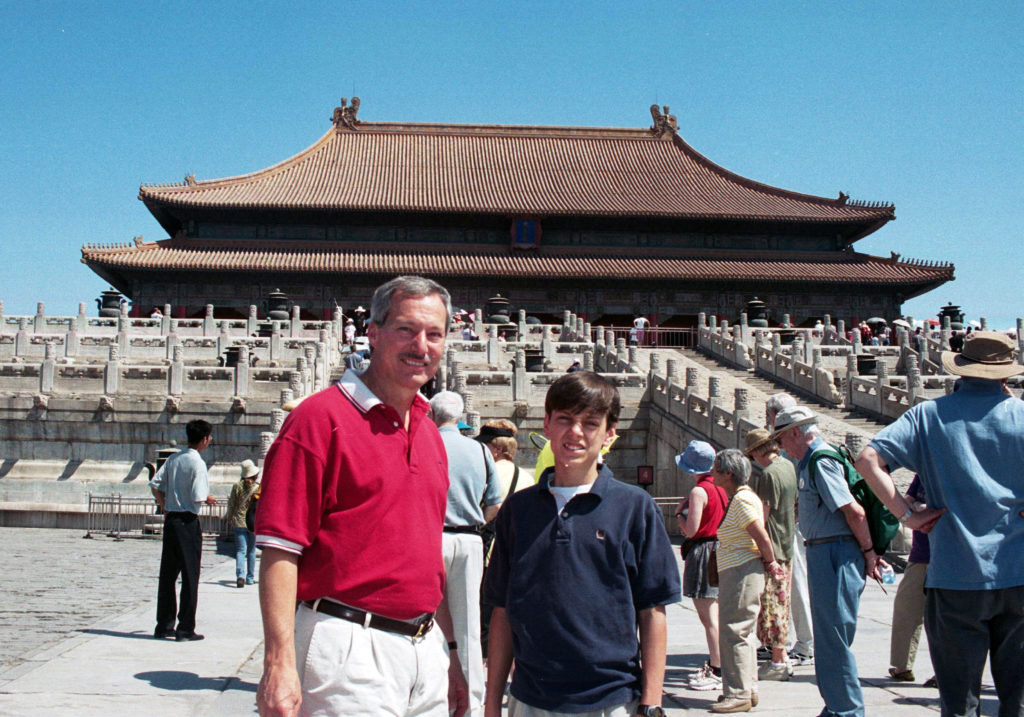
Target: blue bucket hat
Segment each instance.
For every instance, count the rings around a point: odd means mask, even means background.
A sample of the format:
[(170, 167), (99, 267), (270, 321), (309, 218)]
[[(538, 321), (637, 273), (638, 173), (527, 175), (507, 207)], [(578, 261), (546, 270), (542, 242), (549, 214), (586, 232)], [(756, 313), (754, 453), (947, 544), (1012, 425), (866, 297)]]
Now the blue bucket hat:
[(675, 457), (676, 463), (679, 469), (690, 474), (701, 475), (710, 473), (714, 463), (716, 453), (713, 447), (707, 442), (694, 440), (690, 442), (684, 452)]

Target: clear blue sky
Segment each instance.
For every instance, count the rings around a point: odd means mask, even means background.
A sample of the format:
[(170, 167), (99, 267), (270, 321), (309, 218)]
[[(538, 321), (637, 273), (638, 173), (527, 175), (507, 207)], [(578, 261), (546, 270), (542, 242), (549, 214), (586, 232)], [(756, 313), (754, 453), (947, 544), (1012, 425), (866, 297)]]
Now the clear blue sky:
[(970, 318), (985, 316), (1002, 329), (1024, 314), (1020, 279), (1024, 265), (1024, 209), (1024, 2), (963, 3), (825, 2), (350, 2), (0, 2), (0, 295), (7, 314), (34, 313), (36, 301), (46, 301), (48, 313), (71, 313), (107, 286), (79, 261), (82, 244), (166, 238), (137, 197), (139, 184), (225, 177), (264, 168), (309, 146), (326, 131), (339, 97), (361, 96), (364, 120), (648, 127), (650, 103), (669, 104), (683, 138), (712, 161), (748, 177), (802, 193), (894, 202), (898, 219), (855, 246), (862, 252), (955, 262), (957, 280), (905, 305), (905, 312), (923, 319), (948, 301), (962, 305)]

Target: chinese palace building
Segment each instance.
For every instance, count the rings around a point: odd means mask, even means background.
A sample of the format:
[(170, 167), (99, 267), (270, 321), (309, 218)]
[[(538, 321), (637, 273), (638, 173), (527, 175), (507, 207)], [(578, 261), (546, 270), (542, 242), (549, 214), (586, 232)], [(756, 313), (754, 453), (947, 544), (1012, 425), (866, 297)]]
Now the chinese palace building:
[(897, 315), (903, 302), (953, 279), (952, 264), (874, 256), (855, 251), (854, 244), (895, 218), (894, 205), (806, 195), (762, 184), (719, 167), (686, 144), (667, 108), (650, 107), (654, 125), (641, 129), (367, 122), (358, 117), (359, 99), (336, 108), (330, 129), (309, 148), (271, 167), (242, 176), (141, 187), (139, 196), (169, 236), (161, 241), (82, 247), (82, 261), (131, 300), (136, 316), (170, 303), (176, 317), (199, 316), (212, 303), (217, 317), (247, 316), (249, 305), (264, 306), (267, 296), (279, 288), (309, 318), (330, 318), (335, 306), (367, 305), (374, 287), (397, 274), (413, 273), (435, 278), (450, 289), (455, 305), (472, 310), (498, 292), (533, 316), (556, 321), (567, 308), (589, 321), (620, 326), (639, 314), (662, 326), (693, 326), (699, 312), (735, 320), (747, 302), (756, 297), (765, 302), (774, 325), (788, 312), (796, 325), (825, 315), (848, 320)]

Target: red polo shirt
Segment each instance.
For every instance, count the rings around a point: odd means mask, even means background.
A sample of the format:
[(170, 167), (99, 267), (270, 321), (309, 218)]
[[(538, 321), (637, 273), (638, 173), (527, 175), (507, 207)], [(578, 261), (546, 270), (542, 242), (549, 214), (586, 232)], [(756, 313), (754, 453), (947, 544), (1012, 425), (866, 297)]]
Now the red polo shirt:
[(429, 404), (419, 395), (411, 407), (408, 433), (395, 409), (382, 403), (351, 370), (346, 372), (339, 383), (306, 399), (290, 414), (266, 457), (256, 522), (257, 546), (285, 550), (299, 555), (297, 600), (313, 600), (326, 597), (388, 617), (406, 620), (436, 609), (441, 600), (444, 580), (441, 542), (448, 486), (447, 458), (438, 430), (427, 415)]

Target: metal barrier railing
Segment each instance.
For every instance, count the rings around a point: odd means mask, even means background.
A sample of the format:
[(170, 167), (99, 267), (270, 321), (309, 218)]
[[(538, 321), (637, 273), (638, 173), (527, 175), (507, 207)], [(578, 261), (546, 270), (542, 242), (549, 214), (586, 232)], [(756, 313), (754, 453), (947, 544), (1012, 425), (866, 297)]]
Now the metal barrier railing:
[[(119, 539), (122, 534), (140, 535), (145, 532), (147, 525), (153, 525), (151, 518), (158, 514), (154, 499), (141, 497), (126, 497), (119, 494), (103, 496), (89, 493), (89, 499), (86, 537), (91, 537), (95, 533)], [(219, 499), (215, 505), (202, 505), (199, 517), (202, 533), (223, 535), (228, 532), (225, 518), (227, 503), (226, 499)]]

